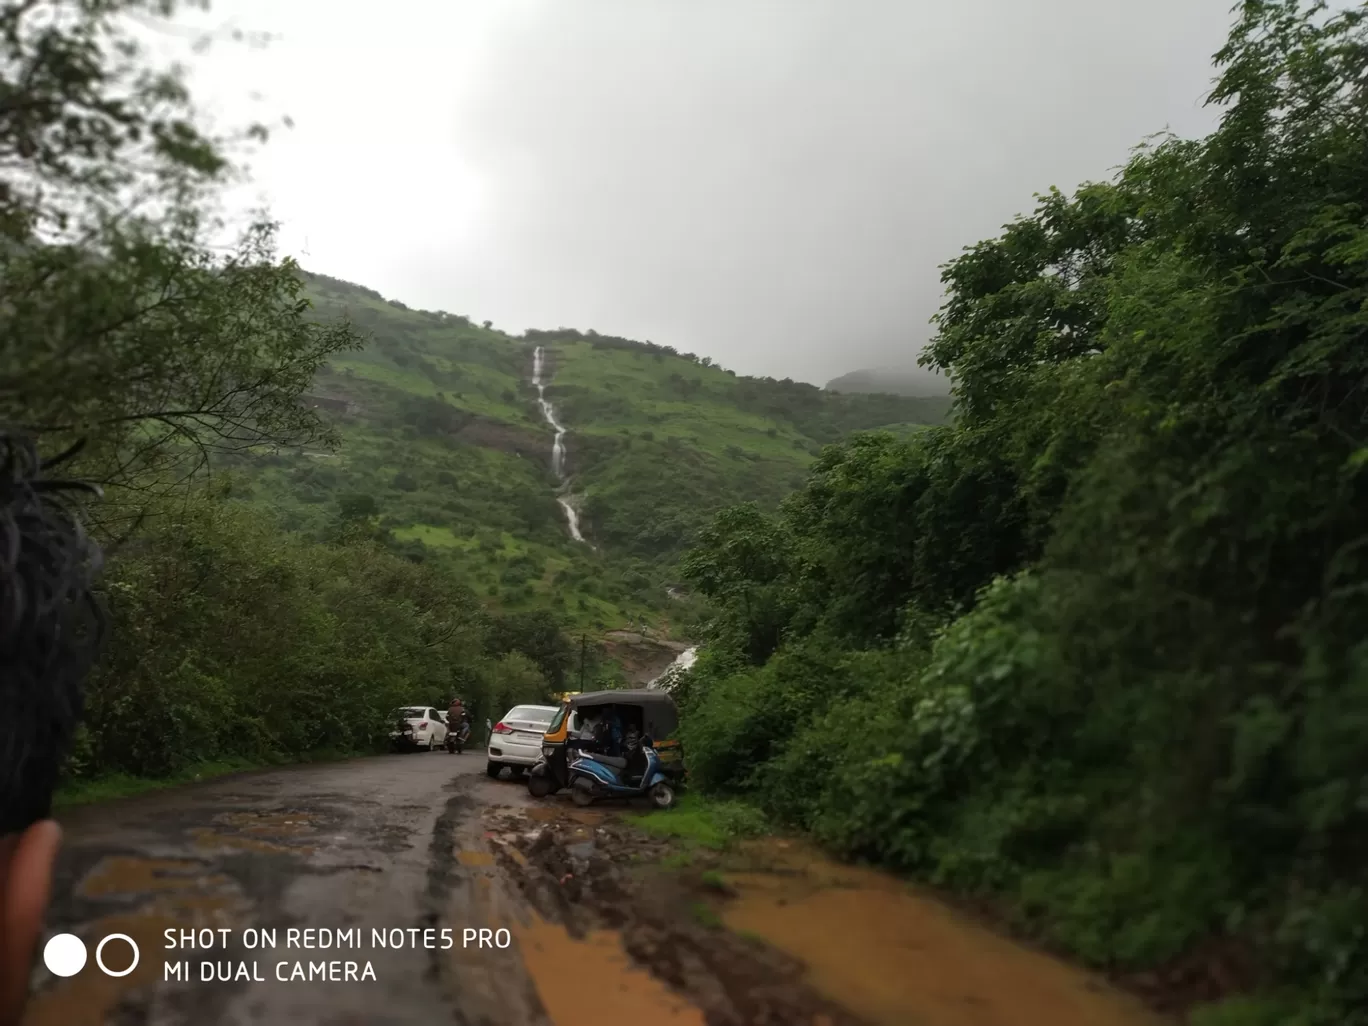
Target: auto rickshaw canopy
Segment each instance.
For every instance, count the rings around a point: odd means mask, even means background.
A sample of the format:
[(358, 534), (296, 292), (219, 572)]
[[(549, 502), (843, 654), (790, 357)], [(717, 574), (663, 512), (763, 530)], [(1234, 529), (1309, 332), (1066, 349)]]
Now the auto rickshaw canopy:
[(654, 740), (663, 740), (671, 736), (678, 727), (678, 710), (675, 702), (668, 692), (650, 689), (630, 689), (626, 690), (611, 690), (583, 693), (570, 697), (567, 704), (570, 710), (577, 710), (614, 705), (637, 706), (642, 711), (642, 731)]

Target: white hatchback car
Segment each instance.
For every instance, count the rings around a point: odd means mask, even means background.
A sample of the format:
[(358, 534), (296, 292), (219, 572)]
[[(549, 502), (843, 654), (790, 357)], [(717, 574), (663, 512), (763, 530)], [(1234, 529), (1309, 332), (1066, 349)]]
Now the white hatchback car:
[(391, 745), (397, 749), (417, 748), (431, 751), (443, 745), (445, 741), (447, 730), (444, 714), (432, 707), (414, 706), (400, 708), (394, 713), (398, 728), (390, 732)]
[(523, 773), (540, 759), (544, 733), (560, 709), (556, 706), (519, 705), (508, 711), (502, 719), (493, 726), (488, 742), (487, 774), (496, 779), (507, 765), (516, 774)]

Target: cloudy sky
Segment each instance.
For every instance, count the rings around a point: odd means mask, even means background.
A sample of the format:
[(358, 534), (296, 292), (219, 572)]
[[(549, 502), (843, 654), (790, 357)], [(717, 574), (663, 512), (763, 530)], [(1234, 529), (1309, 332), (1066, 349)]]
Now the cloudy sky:
[(1143, 136), (1167, 128), (1188, 136), (1209, 130), (1214, 115), (1202, 107), (1231, 0), (443, 0), (217, 0), (208, 23), (273, 33), (266, 47), (216, 46), (192, 65), (197, 95), (216, 118), (232, 121), (288, 115), (295, 123), (253, 161), (254, 185), (241, 201), (265, 201), (283, 225), (282, 246), (308, 268), (369, 286), (410, 305), (466, 314), (510, 331), (565, 325), (645, 339), (710, 356), (740, 372), (823, 382), (856, 367), (912, 365), (940, 300), (938, 265), (1030, 206), (1033, 192), (1106, 176)]

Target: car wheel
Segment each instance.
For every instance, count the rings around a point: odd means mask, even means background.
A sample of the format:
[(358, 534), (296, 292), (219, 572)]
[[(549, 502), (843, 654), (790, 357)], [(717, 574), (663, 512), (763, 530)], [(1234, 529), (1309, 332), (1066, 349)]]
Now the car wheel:
[(427, 745), (427, 751), (432, 752), (435, 748), (436, 745), (435, 736), (430, 736)]
[(502, 764), (492, 761), (488, 761), (486, 768), (486, 772), (489, 777), (497, 780), (503, 768)]

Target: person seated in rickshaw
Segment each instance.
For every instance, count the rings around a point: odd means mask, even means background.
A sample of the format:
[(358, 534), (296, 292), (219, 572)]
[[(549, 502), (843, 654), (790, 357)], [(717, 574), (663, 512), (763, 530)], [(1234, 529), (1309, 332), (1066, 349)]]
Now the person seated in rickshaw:
[(623, 744), (625, 763), (623, 774), (626, 782), (633, 784), (639, 781), (646, 769), (647, 763), (644, 735), (640, 728), (634, 724), (629, 724), (625, 730)]

